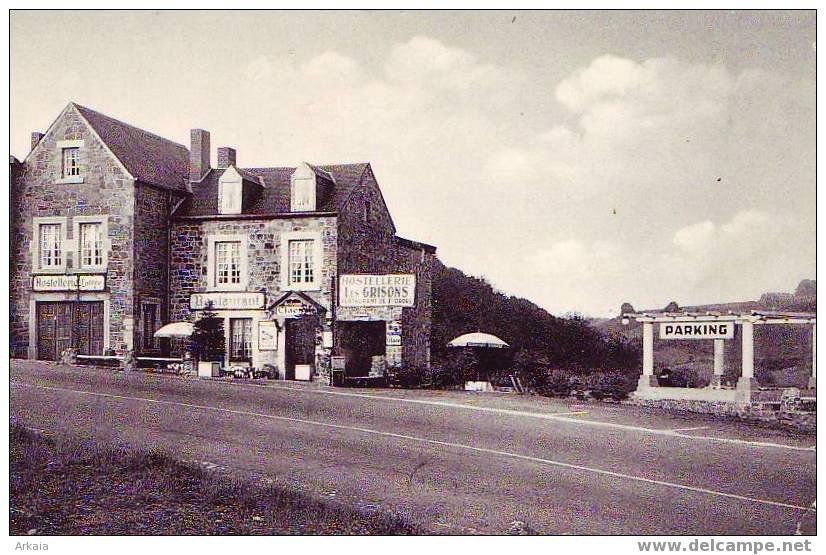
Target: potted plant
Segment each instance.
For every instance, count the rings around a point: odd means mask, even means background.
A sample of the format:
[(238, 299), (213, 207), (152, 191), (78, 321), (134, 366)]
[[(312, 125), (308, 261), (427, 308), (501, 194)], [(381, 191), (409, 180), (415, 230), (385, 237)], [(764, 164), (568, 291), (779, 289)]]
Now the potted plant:
[(193, 352), (198, 362), (198, 375), (205, 377), (217, 377), (225, 355), (225, 338), (223, 321), (215, 312), (213, 304), (210, 300), (204, 308), (199, 319), (194, 324), (194, 329), (191, 337)]

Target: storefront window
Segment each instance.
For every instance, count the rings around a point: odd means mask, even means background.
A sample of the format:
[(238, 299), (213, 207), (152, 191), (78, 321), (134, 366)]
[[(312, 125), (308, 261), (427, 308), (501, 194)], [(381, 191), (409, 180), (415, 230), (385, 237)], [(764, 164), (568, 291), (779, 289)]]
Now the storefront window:
[(291, 240), (289, 243), (289, 267), (290, 285), (313, 283), (315, 279), (314, 256), (313, 250), (314, 244), (314, 240)]
[(229, 348), (230, 361), (241, 362), (251, 362), (252, 342), (252, 318), (236, 318), (230, 320), (230, 350)]
[(102, 223), (83, 223), (79, 225), (80, 233), (81, 267), (98, 267), (103, 264)]
[(215, 242), (215, 252), (216, 268), (215, 275), (216, 285), (236, 285), (241, 283), (241, 242)]
[(61, 224), (41, 224), (39, 229), (40, 243), (40, 268), (56, 268), (62, 266), (62, 249)]

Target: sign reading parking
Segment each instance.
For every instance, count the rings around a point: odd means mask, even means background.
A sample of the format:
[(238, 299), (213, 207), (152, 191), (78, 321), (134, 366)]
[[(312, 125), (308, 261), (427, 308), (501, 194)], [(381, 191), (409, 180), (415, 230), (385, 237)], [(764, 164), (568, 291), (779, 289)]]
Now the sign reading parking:
[(696, 323), (677, 322), (673, 323), (660, 323), (660, 339), (672, 340), (677, 339), (681, 340), (688, 339), (732, 339), (734, 336), (734, 322), (700, 322)]

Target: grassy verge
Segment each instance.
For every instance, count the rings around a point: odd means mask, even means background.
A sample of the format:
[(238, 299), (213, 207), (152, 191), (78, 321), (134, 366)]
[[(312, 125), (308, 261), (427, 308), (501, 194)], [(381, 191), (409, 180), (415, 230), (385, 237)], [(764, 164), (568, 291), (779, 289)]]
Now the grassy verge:
[(53, 440), (12, 423), (10, 437), (10, 533), (14, 535), (32, 534), (45, 535), (234, 535), (313, 534), (414, 534), (422, 532), (398, 517), (387, 513), (362, 511), (321, 500), (282, 487), (230, 479), (188, 464), (183, 464), (157, 452), (122, 449), (104, 449), (76, 440)]

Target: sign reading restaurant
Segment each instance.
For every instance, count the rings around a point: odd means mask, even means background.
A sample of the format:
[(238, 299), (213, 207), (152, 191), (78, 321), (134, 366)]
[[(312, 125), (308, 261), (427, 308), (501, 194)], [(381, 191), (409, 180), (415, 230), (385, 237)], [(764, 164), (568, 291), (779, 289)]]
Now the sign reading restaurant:
[(37, 275), (33, 276), (32, 287), (34, 291), (105, 291), (105, 275), (97, 275), (59, 274), (57, 275)]
[(190, 308), (193, 310), (203, 310), (209, 302), (212, 302), (214, 310), (253, 310), (263, 308), (265, 303), (265, 297), (264, 293), (256, 292), (213, 292), (211, 293), (193, 293), (190, 298)]
[(413, 307), (415, 302), (415, 274), (370, 275), (358, 274), (340, 276), (339, 285), (339, 305), (343, 307), (363, 307), (392, 306)]
[(708, 322), (687, 323), (683, 322), (676, 323), (660, 323), (660, 339), (668, 340), (675, 339), (732, 339), (734, 336), (734, 322), (727, 322), (712, 321)]

